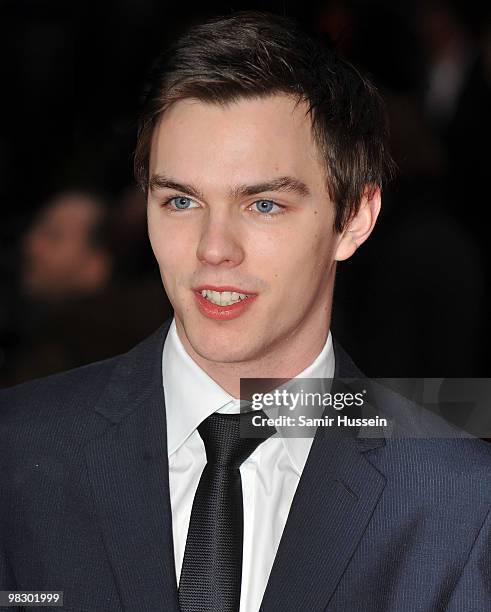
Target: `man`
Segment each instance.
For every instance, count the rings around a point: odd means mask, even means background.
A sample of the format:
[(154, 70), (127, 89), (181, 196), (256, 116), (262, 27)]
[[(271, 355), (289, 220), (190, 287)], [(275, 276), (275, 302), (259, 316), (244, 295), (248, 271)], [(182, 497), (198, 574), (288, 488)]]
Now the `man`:
[(174, 319), (126, 355), (5, 391), (2, 398), (1, 586), (13, 590), (63, 590), (66, 610), (108, 610), (337, 611), (482, 610), (490, 608), (490, 451), (478, 440), (385, 438), (317, 429), (314, 439), (281, 437), (269, 429), (255, 443), (237, 434), (246, 414), (239, 413), (240, 378), (354, 378), (362, 376), (329, 333), (336, 262), (348, 259), (371, 234), (380, 209), (380, 187), (388, 162), (384, 109), (375, 89), (355, 71), (286, 19), (247, 12), (193, 27), (154, 68), (140, 127), (136, 156), (137, 177), (147, 193), (149, 235), (165, 288), (175, 311)]
[[(95, 334), (92, 320), (90, 329), (84, 325), (90, 320), (90, 310), (110, 285), (113, 275), (113, 256), (107, 240), (108, 210), (105, 201), (88, 192), (69, 190), (58, 193), (45, 204), (20, 242), (19, 290), (8, 307), (9, 335), (2, 334), (1, 341), (4, 357), (0, 373), (0, 386), (13, 384), (80, 365), (84, 362), (82, 352), (91, 357), (85, 363), (111, 355), (97, 350), (101, 334)], [(88, 347), (87, 351), (81, 350), (84, 345)]]
[(21, 285), (26, 295), (48, 302), (52, 302), (69, 299), (75, 296), (86, 295), (96, 292), (109, 281), (112, 265), (111, 256), (103, 239), (104, 227), (107, 223), (107, 214), (104, 203), (88, 193), (80, 192), (61, 192), (43, 210), (26, 235), (22, 245), (23, 265), (21, 272)]
[[(4, 353), (0, 369), (0, 386), (6, 386), (65, 370), (126, 351), (165, 320), (170, 312), (158, 279), (146, 279), (139, 270), (137, 292), (134, 284), (127, 288), (127, 277), (121, 275), (123, 248), (119, 249), (117, 259), (114, 254), (115, 226), (110, 209), (105, 201), (88, 192), (71, 190), (57, 193), (43, 208), (23, 238), (22, 243), (18, 299), (9, 308), (9, 336), (0, 336), (0, 352)], [(134, 235), (142, 230), (134, 220), (124, 220), (124, 213), (118, 208), (118, 234), (122, 233), (123, 223), (131, 223)], [(142, 249), (133, 241), (133, 263), (142, 257)], [(129, 201), (122, 201), (122, 206), (128, 209)], [(142, 220), (146, 222), (145, 209)]]

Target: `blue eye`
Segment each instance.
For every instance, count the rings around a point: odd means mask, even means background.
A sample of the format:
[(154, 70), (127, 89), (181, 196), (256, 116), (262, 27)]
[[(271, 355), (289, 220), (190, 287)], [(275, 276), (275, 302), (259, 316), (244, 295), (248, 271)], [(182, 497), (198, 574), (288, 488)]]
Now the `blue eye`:
[(274, 206), (279, 206), (274, 202), (270, 200), (263, 199), (265, 200), (259, 200), (255, 202), (254, 202), (252, 206), (256, 206), (258, 212), (267, 214), (271, 212)]
[(176, 196), (168, 200), (167, 204), (172, 204), (175, 209), (179, 210), (183, 210), (196, 207), (190, 205), (194, 202), (191, 198), (183, 196)]

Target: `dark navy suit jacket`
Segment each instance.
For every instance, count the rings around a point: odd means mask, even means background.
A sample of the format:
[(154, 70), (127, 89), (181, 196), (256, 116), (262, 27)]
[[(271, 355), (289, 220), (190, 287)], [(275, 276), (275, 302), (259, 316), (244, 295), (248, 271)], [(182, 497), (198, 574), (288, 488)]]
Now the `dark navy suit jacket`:
[[(64, 611), (127, 611), (178, 612), (178, 601), (173, 549), (166, 440), (166, 419), (161, 370), (161, 354), (169, 323), (124, 355), (5, 390), (0, 395), (0, 590), (64, 590)], [(491, 452), (487, 444), (474, 439), (369, 439), (353, 435), (324, 435), (324, 428), (318, 429), (295, 495), (263, 599), (261, 612), (439, 612), (482, 612), (491, 611)], [(335, 344), (336, 377), (360, 376), (347, 355)]]

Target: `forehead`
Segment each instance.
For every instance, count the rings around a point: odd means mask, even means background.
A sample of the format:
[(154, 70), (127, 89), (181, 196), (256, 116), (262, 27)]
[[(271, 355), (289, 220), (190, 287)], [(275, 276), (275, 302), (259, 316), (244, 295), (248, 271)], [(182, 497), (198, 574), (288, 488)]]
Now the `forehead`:
[(224, 105), (188, 99), (177, 102), (166, 111), (155, 128), (152, 139), (150, 161), (150, 174), (161, 172), (182, 178), (191, 174), (196, 181), (214, 183), (237, 181), (243, 183), (281, 175), (294, 176), (310, 183), (322, 180), (322, 167), (312, 133), (311, 121), (304, 102), (297, 104), (293, 97), (281, 94), (261, 98), (243, 99)]
[(53, 224), (62, 225), (66, 227), (77, 227), (86, 226), (93, 222), (97, 215), (97, 209), (95, 204), (87, 199), (76, 197), (63, 197), (56, 200), (42, 212), (39, 221), (42, 224)]

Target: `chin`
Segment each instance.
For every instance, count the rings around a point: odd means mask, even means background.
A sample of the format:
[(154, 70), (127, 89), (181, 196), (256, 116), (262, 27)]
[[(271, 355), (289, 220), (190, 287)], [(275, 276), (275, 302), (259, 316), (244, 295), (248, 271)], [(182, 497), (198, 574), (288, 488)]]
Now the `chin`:
[(206, 360), (212, 363), (229, 364), (238, 363), (242, 363), (246, 360), (245, 356), (234, 353), (219, 353), (214, 352), (212, 353), (204, 353), (203, 356)]
[(190, 342), (196, 353), (206, 360), (218, 363), (236, 363), (251, 360), (254, 356), (254, 352), (251, 347), (247, 347), (241, 344), (233, 343), (228, 340), (222, 342), (209, 338), (204, 339), (200, 339), (195, 342), (193, 338), (190, 338)]
[(186, 330), (187, 339), (195, 353), (203, 359), (217, 363), (234, 363), (246, 361), (253, 359), (256, 353), (253, 348), (247, 341), (247, 337), (244, 333), (228, 335), (229, 334), (216, 334), (205, 329), (201, 326), (199, 329), (193, 328)]

